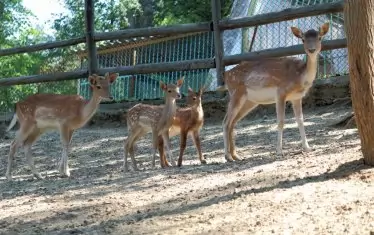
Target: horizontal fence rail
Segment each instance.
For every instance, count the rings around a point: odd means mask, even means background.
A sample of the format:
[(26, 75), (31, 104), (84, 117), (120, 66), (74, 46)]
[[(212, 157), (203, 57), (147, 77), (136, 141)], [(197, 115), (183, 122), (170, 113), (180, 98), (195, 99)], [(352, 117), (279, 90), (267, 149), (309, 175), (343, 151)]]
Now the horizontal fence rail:
[(161, 36), (165, 36), (177, 34), (194, 33), (211, 31), (211, 22), (204, 22), (202, 23), (198, 23), (184, 24), (167, 26), (157, 27), (152, 27), (132, 29), (121, 30), (113, 32), (109, 32), (95, 33), (94, 38), (95, 41), (111, 40), (122, 39), (128, 39), (136, 37)]
[(13, 48), (0, 50), (0, 56), (15, 55), (13, 54), (27, 53), (44, 50), (64, 47), (76, 45), (82, 43), (86, 42), (86, 37), (79, 37), (81, 38), (77, 38), (60, 41), (44, 43), (28, 46)]
[(61, 81), (79, 79), (83, 78), (88, 77), (88, 71), (86, 70), (78, 70), (80, 71), (65, 72), (61, 72), (50, 74), (37, 75), (25, 76), (9, 78), (0, 79), (0, 86), (8, 86), (15, 85), (28, 84), (44, 82), (48, 82), (55, 81), (53, 82)]
[(291, 8), (276, 12), (261, 14), (255, 16), (238, 18), (239, 19), (231, 19), (221, 20), (218, 27), (222, 30), (227, 30), (246, 27), (250, 27), (257, 26), (279, 22), (319, 15), (324, 14), (342, 12), (344, 9), (344, 1), (340, 1), (338, 2), (332, 3), (318, 4), (314, 6), (309, 6), (297, 8)]
[[(107, 72), (116, 72), (121, 75), (144, 74), (159, 72), (179, 71), (208, 68), (216, 68), (215, 59), (200, 59), (198, 60), (189, 60), (183, 61), (152, 64), (143, 64), (132, 66), (111, 67), (107, 68), (99, 69), (99, 74), (103, 74)], [(225, 66), (241, 63), (241, 61), (251, 61), (269, 57), (278, 57), (298, 55), (304, 53), (304, 46), (300, 44), (293, 46), (264, 50), (236, 55), (226, 56), (223, 59)], [(79, 70), (79, 71), (59, 73), (42, 75), (28, 76), (0, 79), (0, 86), (5, 86), (45, 82), (70, 80), (88, 77), (88, 70)], [(343, 48), (345, 48), (347, 44), (346, 39), (339, 39), (335, 40), (322, 41), (322, 51)]]

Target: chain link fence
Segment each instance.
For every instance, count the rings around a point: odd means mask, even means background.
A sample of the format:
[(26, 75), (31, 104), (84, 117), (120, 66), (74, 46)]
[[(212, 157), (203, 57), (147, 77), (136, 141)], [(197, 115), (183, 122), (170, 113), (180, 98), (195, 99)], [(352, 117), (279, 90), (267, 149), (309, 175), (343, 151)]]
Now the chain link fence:
[[(131, 40), (107, 42), (98, 45), (98, 62), (100, 68), (123, 66), (129, 66), (141, 64), (151, 64), (189, 60), (210, 58), (214, 58), (214, 41), (212, 32), (207, 32), (203, 33), (197, 33), (169, 36), (171, 37), (159, 37), (135, 38)], [(129, 76), (120, 76), (112, 88), (112, 95), (116, 101), (131, 100), (141, 100), (162, 98), (163, 94), (159, 86), (159, 80), (163, 81), (167, 83), (175, 83), (180, 77), (185, 76), (185, 84), (182, 88), (181, 92), (187, 94), (188, 86), (196, 90), (205, 85), (211, 83), (213, 78), (208, 75), (209, 69), (200, 69), (196, 70), (173, 72), (165, 72), (149, 74), (136, 74)], [(86, 78), (79, 81), (79, 91), (82, 96), (86, 98), (90, 98), (90, 87)], [(87, 53), (81, 50), (83, 61), (82, 67), (87, 68)]]
[[(295, 45), (303, 43), (297, 38), (291, 32), (290, 27), (295, 26), (304, 31), (311, 29), (318, 29), (324, 22), (330, 22), (330, 29), (324, 40), (342, 39), (345, 38), (343, 13), (329, 14), (303, 18), (264, 25), (259, 26), (225, 31), (223, 34), (224, 50), (225, 55), (233, 55), (245, 52), (253, 52), (261, 50), (270, 49)], [(236, 0), (233, 5), (231, 15), (227, 18), (237, 18), (275, 12), (290, 8), (295, 8), (335, 2), (339, 0), (245, 0)], [(347, 48), (320, 52), (320, 54), (317, 78), (324, 78), (348, 74), (348, 67)], [(212, 78), (211, 80), (216, 82), (216, 69), (211, 69), (209, 73)], [(295, 56), (305, 60), (307, 55), (301, 54)], [(217, 84), (213, 82), (209, 87), (214, 90)], [(226, 71), (234, 67), (234, 66), (226, 66)]]

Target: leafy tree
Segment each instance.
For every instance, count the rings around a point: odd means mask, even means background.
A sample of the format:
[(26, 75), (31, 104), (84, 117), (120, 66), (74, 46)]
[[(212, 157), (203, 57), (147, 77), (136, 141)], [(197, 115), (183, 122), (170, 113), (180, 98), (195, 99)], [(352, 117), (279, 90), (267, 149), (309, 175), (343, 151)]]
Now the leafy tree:
[[(158, 0), (156, 13), (155, 17), (155, 21), (157, 25), (166, 25), (184, 23), (195, 23), (200, 22), (211, 21), (212, 17), (211, 10), (211, 0), (190, 0), (186, 1), (168, 0)], [(234, 0), (221, 0), (221, 13), (222, 17), (227, 16), (230, 12)]]

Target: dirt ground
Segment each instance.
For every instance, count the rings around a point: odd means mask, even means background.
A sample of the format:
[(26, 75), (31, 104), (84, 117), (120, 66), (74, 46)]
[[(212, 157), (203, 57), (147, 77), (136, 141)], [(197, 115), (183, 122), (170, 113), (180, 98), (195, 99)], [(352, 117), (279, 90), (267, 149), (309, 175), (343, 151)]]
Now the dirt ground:
[[(248, 118), (239, 123), (236, 128), (237, 147), (244, 161), (233, 163), (224, 162), (221, 122), (207, 121), (201, 133), (203, 152), (208, 161), (208, 165), (200, 165), (192, 141), (188, 140), (183, 167), (164, 170), (159, 166), (153, 171), (150, 166), (151, 152), (150, 135), (138, 142), (137, 159), (141, 172), (122, 173), (123, 138), (127, 135), (124, 127), (113, 126), (105, 128), (94, 126), (81, 129), (75, 133), (69, 163), (71, 170), (71, 178), (60, 178), (56, 171), (56, 165), (61, 152), (58, 133), (45, 134), (32, 149), (37, 167), (47, 179), (41, 180), (32, 179), (22, 151), (17, 154), (13, 182), (5, 182), (6, 161), (10, 140), (2, 140), (0, 146), (1, 161), (0, 166), (0, 234), (239, 234), (369, 234), (374, 231), (374, 168), (364, 167), (357, 130), (331, 127), (331, 123), (352, 110), (348, 107), (337, 108), (327, 107), (305, 110), (304, 115), (308, 140), (315, 150), (309, 153), (301, 152), (299, 133), (292, 112), (288, 112), (286, 128), (284, 132), (284, 157), (275, 157), (276, 122), (274, 115), (256, 118)], [(172, 138), (173, 152), (177, 159), (179, 138)]]

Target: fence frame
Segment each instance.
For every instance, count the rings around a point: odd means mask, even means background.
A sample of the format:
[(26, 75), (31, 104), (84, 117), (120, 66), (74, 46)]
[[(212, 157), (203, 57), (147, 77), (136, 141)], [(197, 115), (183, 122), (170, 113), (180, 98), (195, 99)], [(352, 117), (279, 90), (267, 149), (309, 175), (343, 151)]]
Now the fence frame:
[[(204, 22), (188, 24), (183, 24), (159, 27), (152, 27), (132, 29), (120, 30), (112, 32), (94, 32), (94, 0), (85, 0), (86, 37), (39, 44), (29, 46), (0, 50), (0, 56), (4, 56), (56, 48), (71, 46), (86, 42), (86, 46), (88, 51), (89, 69), (83, 70), (41, 75), (24, 76), (15, 78), (4, 78), (0, 79), (0, 86), (6, 86), (35, 83), (79, 79), (93, 73), (117, 72), (121, 75), (141, 74), (198, 69), (205, 68), (217, 68), (217, 82), (222, 84), (222, 78), (224, 71), (224, 66), (229, 65), (236, 64), (242, 61), (249, 61), (267, 57), (276, 57), (297, 55), (303, 53), (303, 47), (301, 44), (293, 46), (271, 49), (228, 56), (223, 56), (223, 44), (221, 34), (225, 30), (262, 25), (324, 14), (340, 12), (344, 11), (344, 0), (338, 2), (321, 4), (297, 8), (291, 8), (276, 12), (256, 15), (256, 16), (222, 20), (220, 16), (220, 0), (211, 0), (212, 18), (212, 22)], [(198, 32), (207, 32), (214, 31), (215, 49), (215, 59), (188, 60), (173, 62), (153, 64), (144, 64), (131, 66), (111, 67), (98, 69), (96, 46), (96, 42), (106, 40), (121, 39), (160, 35), (168, 35)], [(322, 41), (322, 50), (327, 50), (343, 48), (347, 47), (346, 39)]]

